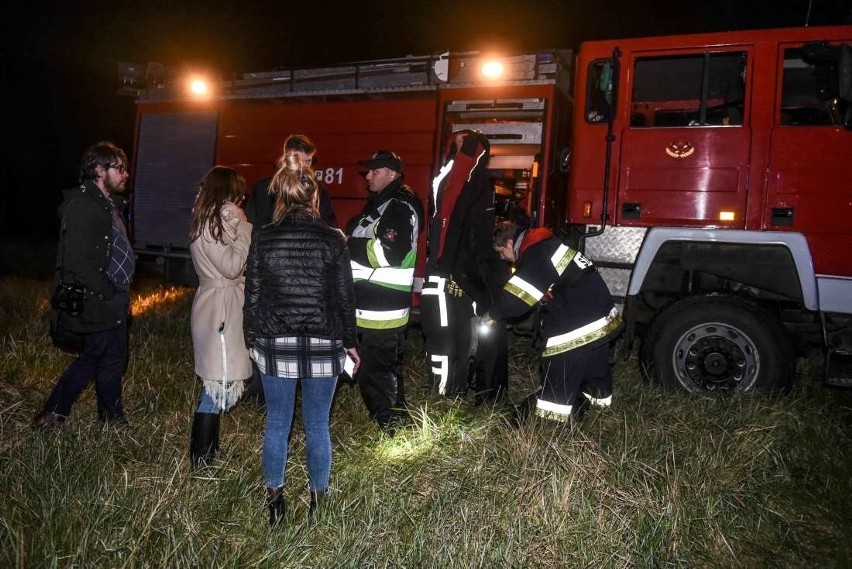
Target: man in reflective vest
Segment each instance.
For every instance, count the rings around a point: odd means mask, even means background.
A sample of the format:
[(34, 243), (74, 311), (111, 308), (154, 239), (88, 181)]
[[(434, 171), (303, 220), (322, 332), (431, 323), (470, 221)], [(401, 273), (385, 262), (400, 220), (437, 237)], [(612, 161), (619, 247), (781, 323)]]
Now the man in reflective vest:
[(356, 295), (356, 313), (361, 361), (357, 379), (362, 396), (370, 415), (383, 429), (392, 430), (395, 423), (405, 417), (405, 398), (402, 365), (404, 334), (408, 323), (419, 232), (423, 217), (422, 205), (411, 189), (402, 183), (403, 161), (393, 152), (379, 150), (370, 159), (358, 162), (368, 170), (366, 177), (370, 193), (363, 211), (349, 222), (346, 229)]
[(476, 325), (480, 316), (491, 308), (509, 277), (508, 265), (502, 261), (492, 247), (491, 239), (495, 221), (494, 194), (488, 176), (490, 145), (485, 135), (471, 130), (462, 130), (452, 134), (448, 141), (445, 162), (433, 181), (429, 227), (427, 274), (421, 296), (421, 325), (426, 340), (430, 386), (440, 395), (465, 396), (469, 389), (474, 392), (473, 405), (494, 402), (506, 393), (508, 380), (506, 331), (503, 326), (484, 327)]
[(620, 331), (622, 322), (604, 282), (591, 262), (580, 253), (564, 244), (545, 228), (528, 229), (506, 220), (497, 225), (493, 238), (493, 246), (503, 259), (515, 263), (515, 272), (504, 287), (501, 299), (488, 315), (488, 321), (520, 316), (537, 307), (542, 311), (540, 323), (543, 340), (540, 387), (535, 395), (527, 399), (527, 405), (519, 409), (521, 421), (534, 405), (536, 416), (563, 421), (579, 417), (588, 405), (610, 406), (612, 395), (612, 380), (609, 358), (610, 343)]

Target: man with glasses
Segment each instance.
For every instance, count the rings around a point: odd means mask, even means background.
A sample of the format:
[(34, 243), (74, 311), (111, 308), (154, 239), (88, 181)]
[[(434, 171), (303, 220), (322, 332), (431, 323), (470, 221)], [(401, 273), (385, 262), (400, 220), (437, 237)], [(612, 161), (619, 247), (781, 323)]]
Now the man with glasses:
[(403, 184), (403, 162), (395, 153), (380, 149), (370, 159), (358, 162), (367, 169), (366, 178), (370, 193), (363, 211), (349, 222), (345, 231), (353, 270), (356, 302), (356, 321), (359, 339), (358, 346), (361, 362), (357, 377), (360, 390), (370, 416), (384, 430), (392, 434), (395, 425), (406, 417), (402, 359), (405, 333), (409, 315), (419, 232), (423, 222), (423, 209), (420, 201), (409, 187)]
[(128, 346), (129, 288), (135, 272), (135, 257), (129, 242), (123, 216), (126, 200), (122, 197), (129, 177), (127, 158), (123, 150), (109, 142), (99, 142), (85, 151), (80, 170), (80, 187), (64, 191), (64, 200), (59, 207), (61, 222), (57, 256), (56, 280), (83, 290), (83, 303), (71, 312), (53, 308), (50, 317), (52, 330), (61, 329), (79, 338), (81, 347), (77, 356), (59, 379), (40, 414), (34, 420), (34, 425), (48, 431), (61, 427), (69, 415), (73, 402), (94, 377), (99, 419), (107, 424), (126, 424), (122, 400), (122, 377), (126, 367)]

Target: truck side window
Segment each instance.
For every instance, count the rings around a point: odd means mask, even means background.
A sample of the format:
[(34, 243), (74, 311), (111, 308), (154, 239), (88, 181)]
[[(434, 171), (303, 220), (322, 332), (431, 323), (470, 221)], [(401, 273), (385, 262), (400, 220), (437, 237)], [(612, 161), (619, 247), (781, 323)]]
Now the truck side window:
[(843, 118), (849, 103), (840, 97), (840, 75), (838, 68), (841, 46), (824, 43), (812, 43), (800, 47), (784, 49), (782, 92), (779, 124), (787, 126), (797, 126), (836, 125), (843, 124)]
[(612, 111), (612, 82), (613, 66), (611, 60), (601, 60), (593, 62), (589, 65), (587, 95), (586, 99), (587, 103), (585, 116), (587, 121), (591, 123), (604, 122), (608, 120)]
[(743, 124), (746, 54), (742, 52), (726, 52), (640, 58), (635, 62), (633, 87), (630, 106), (631, 128), (717, 126), (737, 126)]

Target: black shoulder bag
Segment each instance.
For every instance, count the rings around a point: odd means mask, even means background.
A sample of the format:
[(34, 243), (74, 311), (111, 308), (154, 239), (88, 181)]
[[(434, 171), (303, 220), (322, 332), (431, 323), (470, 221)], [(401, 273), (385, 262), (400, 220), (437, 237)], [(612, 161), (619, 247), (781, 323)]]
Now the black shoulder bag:
[(71, 283), (64, 282), (66, 226), (63, 216), (60, 239), (61, 237), (62, 256), (60, 269), (60, 279), (54, 290), (51, 299), (52, 310), (50, 316), (50, 334), (53, 344), (64, 352), (79, 353), (83, 349), (85, 342), (85, 336), (69, 329), (69, 320), (78, 316), (82, 313), (87, 290), (86, 286), (78, 281)]

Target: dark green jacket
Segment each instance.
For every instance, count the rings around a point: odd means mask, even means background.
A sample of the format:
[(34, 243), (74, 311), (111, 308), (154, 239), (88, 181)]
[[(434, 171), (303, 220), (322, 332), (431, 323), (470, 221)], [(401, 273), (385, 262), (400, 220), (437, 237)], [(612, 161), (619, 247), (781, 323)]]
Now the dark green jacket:
[[(107, 274), (112, 252), (112, 202), (122, 213), (127, 201), (121, 196), (105, 197), (99, 188), (89, 180), (79, 187), (64, 191), (64, 199), (58, 210), (61, 220), (59, 240), (57, 249), (56, 282), (63, 281), (69, 283), (79, 282), (86, 286), (87, 292), (82, 313), (67, 322), (70, 330), (79, 333), (88, 333), (108, 330), (123, 325), (127, 316), (127, 302), (125, 298), (115, 298), (116, 289)], [(127, 292), (120, 292), (121, 297), (127, 297)]]

